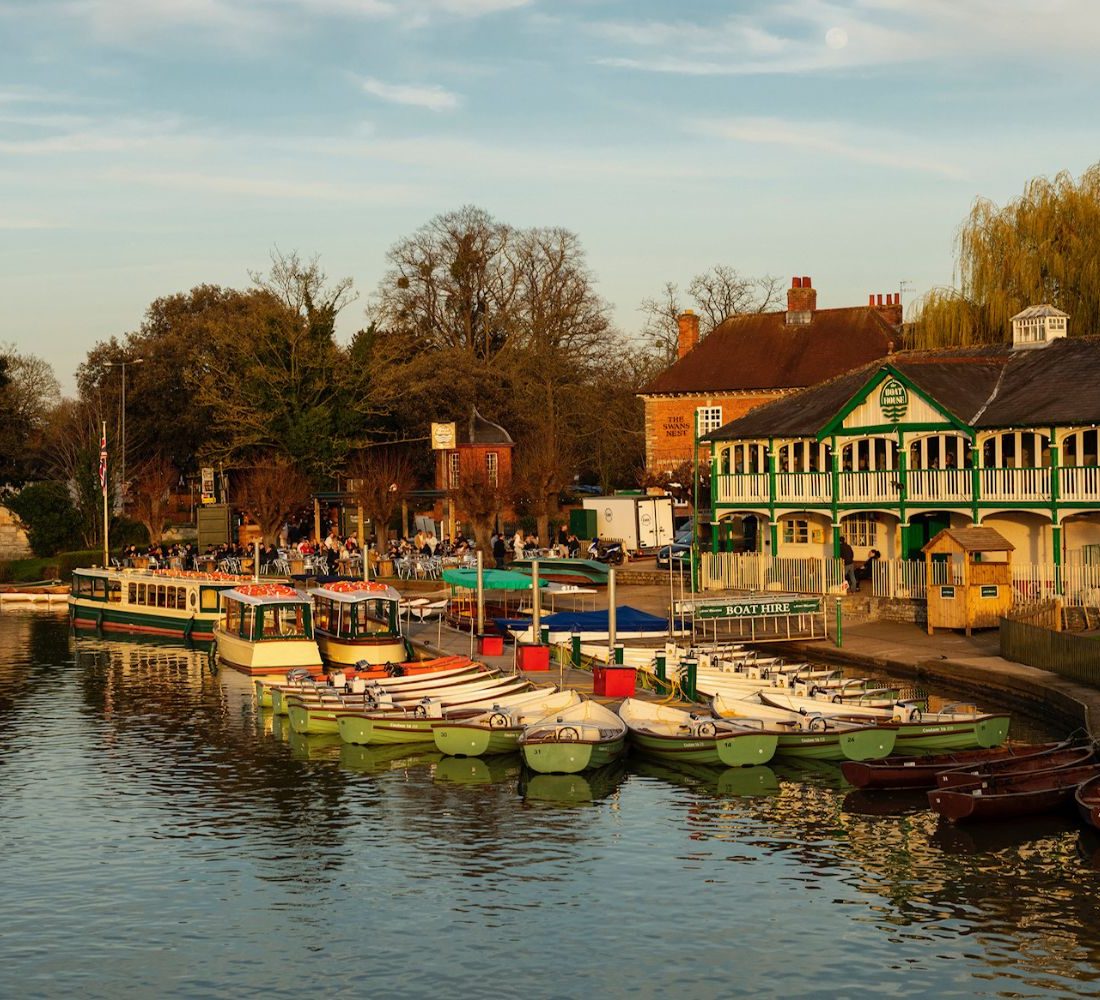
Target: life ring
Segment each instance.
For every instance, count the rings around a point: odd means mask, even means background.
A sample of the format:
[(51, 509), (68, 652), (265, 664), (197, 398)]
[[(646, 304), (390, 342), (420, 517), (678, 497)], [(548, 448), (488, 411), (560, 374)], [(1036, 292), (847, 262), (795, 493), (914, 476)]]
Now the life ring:
[(827, 721), (824, 716), (818, 715), (810, 717), (808, 724), (809, 731), (814, 732), (824, 732), (827, 728)]
[(557, 735), (558, 739), (562, 741), (576, 741), (580, 739), (580, 735), (577, 729), (571, 726), (567, 726), (559, 729)]
[(492, 728), (501, 728), (509, 726), (509, 719), (504, 713), (496, 712), (491, 715), (489, 719), (489, 726)]

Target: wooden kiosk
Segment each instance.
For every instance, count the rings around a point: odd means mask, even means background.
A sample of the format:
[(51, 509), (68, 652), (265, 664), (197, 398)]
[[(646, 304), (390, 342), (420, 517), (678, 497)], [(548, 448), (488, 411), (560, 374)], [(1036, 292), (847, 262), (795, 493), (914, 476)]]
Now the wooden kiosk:
[[(965, 629), (967, 637), (973, 629), (997, 627), (1000, 619), (1012, 605), (1011, 553), (1015, 547), (993, 528), (972, 527), (942, 530), (923, 547), (926, 561), (927, 601), (927, 629), (930, 636), (936, 628)], [(946, 557), (946, 567), (942, 566), (935, 556)]]

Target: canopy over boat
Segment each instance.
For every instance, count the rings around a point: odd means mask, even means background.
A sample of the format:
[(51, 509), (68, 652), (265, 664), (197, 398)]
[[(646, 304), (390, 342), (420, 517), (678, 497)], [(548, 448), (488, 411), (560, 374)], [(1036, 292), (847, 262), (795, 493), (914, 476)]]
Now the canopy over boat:
[[(609, 614), (607, 609), (587, 612), (565, 611), (543, 616), (540, 622), (554, 632), (570, 632), (574, 630), (583, 633), (607, 633), (609, 629)], [(668, 619), (647, 613), (631, 606), (624, 605), (616, 607), (616, 628), (618, 633), (636, 633), (640, 632), (667, 633), (669, 627)], [(499, 628), (513, 631), (531, 628), (531, 619), (493, 619)]]
[(371, 581), (337, 581), (322, 586), (310, 589), (308, 593), (312, 597), (322, 597), (336, 602), (353, 603), (371, 599), (379, 599), (400, 603), (401, 597), (397, 590), (385, 584)]
[[(483, 585), (484, 590), (530, 590), (532, 586), (532, 578), (523, 574), (504, 570), (486, 569), (482, 571)], [(443, 570), (443, 581), (453, 586), (476, 591), (478, 585), (477, 569), (464, 569), (452, 568)], [(540, 588), (547, 586), (547, 581), (540, 579), (539, 584)]]
[(296, 589), (280, 584), (254, 584), (240, 586), (222, 592), (222, 597), (250, 605), (275, 604), (302, 604), (309, 603), (308, 597)]

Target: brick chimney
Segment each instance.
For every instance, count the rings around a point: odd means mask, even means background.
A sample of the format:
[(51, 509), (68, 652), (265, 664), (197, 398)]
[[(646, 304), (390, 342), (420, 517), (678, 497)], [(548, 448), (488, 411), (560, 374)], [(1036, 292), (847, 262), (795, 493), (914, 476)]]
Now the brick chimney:
[(699, 316), (689, 309), (683, 312), (678, 318), (678, 358), (683, 359), (699, 342)]
[(816, 308), (816, 290), (812, 286), (810, 276), (794, 276), (788, 294), (788, 305), (785, 322), (789, 325), (806, 325), (810, 323)]
[(884, 302), (884, 294), (869, 293), (869, 308), (875, 309), (884, 320), (891, 325), (901, 327), (903, 320), (901, 298), (900, 293), (886, 293)]

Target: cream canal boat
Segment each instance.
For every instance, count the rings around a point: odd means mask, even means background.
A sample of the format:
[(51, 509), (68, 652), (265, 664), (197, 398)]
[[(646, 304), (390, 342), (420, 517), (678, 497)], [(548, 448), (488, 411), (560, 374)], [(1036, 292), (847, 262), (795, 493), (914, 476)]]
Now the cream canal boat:
[(155, 635), (206, 641), (213, 639), (213, 627), (221, 615), (220, 594), (245, 582), (248, 578), (215, 572), (209, 573), (167, 570), (105, 569), (97, 567), (74, 569), (69, 604), (70, 621), (75, 628), (93, 628), (97, 630)]
[(322, 663), (313, 632), (312, 611), (308, 597), (295, 589), (281, 584), (246, 584), (222, 593), (223, 615), (214, 628), (218, 660), (230, 667), (248, 675), (283, 674), (296, 667), (320, 671)]
[(370, 664), (400, 663), (413, 659), (411, 651), (401, 634), (398, 608), (401, 598), (397, 591), (383, 583), (363, 581), (339, 581), (311, 589), (309, 593), (314, 603), (315, 636), (323, 661), (331, 668), (350, 667), (363, 662)]

